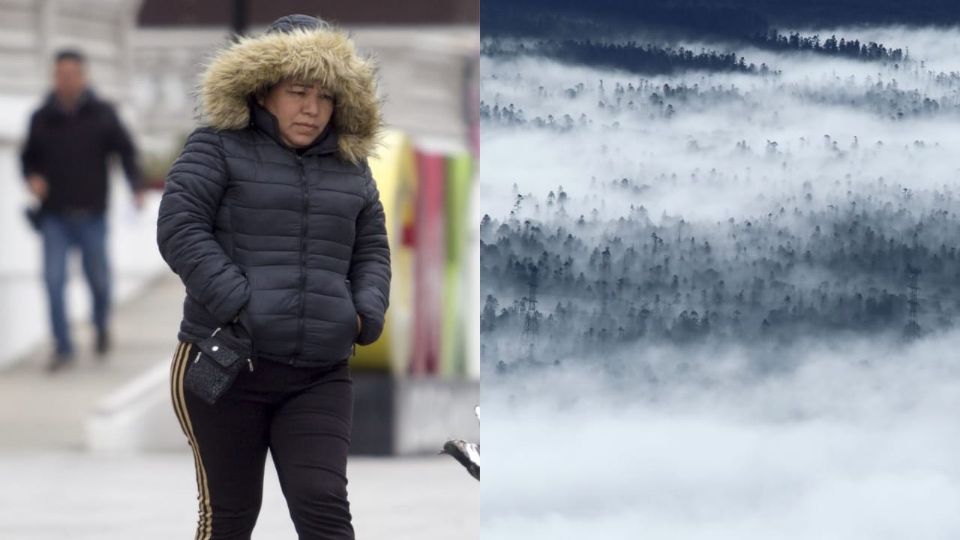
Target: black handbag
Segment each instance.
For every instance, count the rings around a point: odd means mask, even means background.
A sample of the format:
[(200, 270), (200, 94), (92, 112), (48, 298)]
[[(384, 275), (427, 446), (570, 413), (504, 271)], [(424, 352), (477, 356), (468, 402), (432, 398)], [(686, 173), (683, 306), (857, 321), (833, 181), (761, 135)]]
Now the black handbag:
[[(239, 351), (240, 347), (222, 334), (218, 336), (221, 328), (217, 328), (210, 337), (195, 343), (197, 353), (189, 364), (184, 379), (184, 387), (198, 397), (209, 404), (214, 404), (217, 400), (234, 382), (244, 362), (244, 357)], [(248, 357), (245, 361), (252, 366)]]
[(25, 216), (31, 227), (34, 231), (39, 232), (41, 231), (42, 227), (43, 212), (39, 206), (34, 207), (29, 207), (25, 209)]

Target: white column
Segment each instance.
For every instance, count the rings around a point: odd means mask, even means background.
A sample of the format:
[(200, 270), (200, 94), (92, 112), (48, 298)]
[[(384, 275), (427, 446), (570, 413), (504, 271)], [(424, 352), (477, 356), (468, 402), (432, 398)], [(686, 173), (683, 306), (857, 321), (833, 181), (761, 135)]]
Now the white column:
[(118, 37), (117, 41), (118, 51), (117, 60), (118, 84), (122, 95), (117, 97), (129, 104), (133, 77), (133, 60), (134, 56), (132, 35), (136, 28), (137, 17), (143, 0), (125, 0), (124, 4), (118, 7), (119, 13), (117, 19), (117, 31)]
[[(37, 36), (37, 64), (43, 73), (42, 69), (49, 64), (51, 55), (53, 54), (53, 39), (55, 35), (56, 29), (57, 8), (58, 0), (37, 0), (35, 15), (35, 25)], [(44, 76), (39, 80), (47, 80)]]

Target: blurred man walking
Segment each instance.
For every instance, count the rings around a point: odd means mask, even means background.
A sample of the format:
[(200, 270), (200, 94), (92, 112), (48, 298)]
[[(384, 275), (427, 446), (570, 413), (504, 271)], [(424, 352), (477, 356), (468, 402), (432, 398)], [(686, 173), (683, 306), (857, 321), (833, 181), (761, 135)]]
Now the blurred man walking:
[(107, 160), (110, 155), (119, 155), (128, 181), (134, 193), (134, 203), (139, 210), (143, 203), (141, 175), (137, 162), (135, 146), (112, 106), (98, 98), (87, 85), (86, 58), (77, 50), (62, 50), (56, 55), (53, 90), (40, 108), (32, 115), (27, 140), (22, 153), (22, 169), (29, 189), (40, 202), (39, 212), (34, 221), (43, 238), (44, 278), (48, 296), (50, 317), (55, 343), (55, 352), (48, 369), (55, 371), (70, 364), (74, 354), (64, 299), (68, 254), (71, 247), (79, 247), (82, 255), (83, 270), (93, 296), (93, 320), (96, 330), (96, 352), (101, 359), (110, 347), (108, 326), (111, 292), (111, 277), (106, 248), (108, 181)]

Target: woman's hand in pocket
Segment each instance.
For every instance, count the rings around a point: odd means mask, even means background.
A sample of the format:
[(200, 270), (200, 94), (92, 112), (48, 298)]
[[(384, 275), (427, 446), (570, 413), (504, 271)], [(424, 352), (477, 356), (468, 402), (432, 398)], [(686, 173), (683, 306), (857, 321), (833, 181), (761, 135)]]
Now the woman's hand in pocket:
[(245, 308), (242, 308), (230, 323), (223, 328), (226, 335), (232, 341), (232, 345), (237, 348), (237, 352), (250, 356), (253, 351), (252, 335), (244, 320), (246, 317)]

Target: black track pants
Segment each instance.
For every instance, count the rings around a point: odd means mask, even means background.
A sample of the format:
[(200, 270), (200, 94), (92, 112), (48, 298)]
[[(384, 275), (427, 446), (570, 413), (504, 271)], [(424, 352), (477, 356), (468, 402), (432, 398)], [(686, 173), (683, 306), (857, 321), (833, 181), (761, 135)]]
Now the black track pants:
[(199, 495), (199, 518), (196, 540), (249, 540), (260, 510), (265, 462), (268, 448), (273, 458), (283, 493), (300, 540), (354, 539), (347, 493), (346, 467), (352, 416), (352, 383), (347, 362), (326, 370), (292, 367), (269, 361), (255, 362), (252, 373), (245, 365), (232, 387), (213, 405), (209, 405), (184, 389), (183, 378), (188, 363), (193, 361), (196, 351), (191, 344), (181, 342), (174, 357), (171, 370), (171, 390), (174, 409), (194, 454)]

